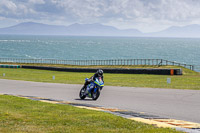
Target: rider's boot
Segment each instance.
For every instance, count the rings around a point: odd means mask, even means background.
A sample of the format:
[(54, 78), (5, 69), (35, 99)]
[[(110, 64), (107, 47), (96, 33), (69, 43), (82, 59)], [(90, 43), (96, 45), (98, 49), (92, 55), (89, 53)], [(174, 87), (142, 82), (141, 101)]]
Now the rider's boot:
[(86, 81), (83, 87), (85, 88), (85, 92), (84, 95), (87, 95), (89, 91), (89, 87), (87, 85), (91, 82)]
[(89, 87), (88, 86), (85, 90), (84, 96), (85, 95), (87, 95), (89, 91)]

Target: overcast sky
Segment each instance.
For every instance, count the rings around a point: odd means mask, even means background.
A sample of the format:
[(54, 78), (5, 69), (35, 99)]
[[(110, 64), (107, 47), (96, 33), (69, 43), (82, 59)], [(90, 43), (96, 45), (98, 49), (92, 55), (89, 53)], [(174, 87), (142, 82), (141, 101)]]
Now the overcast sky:
[(31, 21), (36, 22), (55, 25), (69, 25), (75, 23), (79, 23), (83, 24), (90, 23), (99, 23), (114, 26), (120, 29), (135, 28), (141, 31), (146, 32), (159, 31), (171, 26), (180, 26), (192, 24), (200, 24), (200, 0), (0, 0), (0, 28), (5, 27), (17, 24), (23, 22)]

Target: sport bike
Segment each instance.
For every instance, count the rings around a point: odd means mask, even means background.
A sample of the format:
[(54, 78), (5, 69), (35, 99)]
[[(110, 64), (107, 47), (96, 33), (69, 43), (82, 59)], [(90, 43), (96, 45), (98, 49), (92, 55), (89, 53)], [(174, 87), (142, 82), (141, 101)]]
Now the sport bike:
[[(80, 91), (79, 96), (81, 99), (85, 99), (86, 97), (91, 98), (94, 100), (97, 100), (100, 95), (100, 92), (104, 86), (104, 83), (102, 79), (100, 78), (102, 77), (97, 77), (93, 82), (89, 82), (91, 83), (89, 84), (85, 87), (83, 86)], [(88, 79), (89, 78), (84, 79), (87, 81)]]

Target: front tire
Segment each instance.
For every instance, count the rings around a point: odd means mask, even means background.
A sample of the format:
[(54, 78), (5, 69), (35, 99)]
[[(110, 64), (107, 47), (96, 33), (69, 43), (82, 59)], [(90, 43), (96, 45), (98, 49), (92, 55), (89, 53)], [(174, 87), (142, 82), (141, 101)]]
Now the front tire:
[(100, 95), (100, 90), (98, 88), (96, 92), (93, 91), (92, 94), (92, 98), (93, 100), (97, 100)]
[(81, 99), (85, 99), (86, 97), (85, 93), (86, 89), (87, 88), (82, 87), (82, 89), (80, 91), (79, 96)]

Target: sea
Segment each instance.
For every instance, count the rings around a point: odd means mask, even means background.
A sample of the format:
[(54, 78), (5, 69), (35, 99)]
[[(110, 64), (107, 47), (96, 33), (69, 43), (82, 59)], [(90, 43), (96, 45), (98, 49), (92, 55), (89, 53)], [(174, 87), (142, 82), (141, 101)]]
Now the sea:
[(189, 65), (195, 65), (200, 66), (200, 38), (157, 38), (135, 37), (104, 37), (82, 36), (47, 36), (25, 35), (0, 35), (0, 58), (12, 58), (35, 59), (50, 59), (73, 60), (93, 60), (116, 59), (163, 59), (171, 61), (175, 61), (179, 63), (185, 63)]

